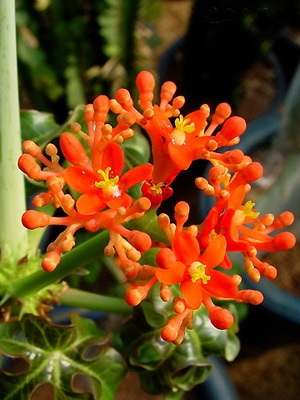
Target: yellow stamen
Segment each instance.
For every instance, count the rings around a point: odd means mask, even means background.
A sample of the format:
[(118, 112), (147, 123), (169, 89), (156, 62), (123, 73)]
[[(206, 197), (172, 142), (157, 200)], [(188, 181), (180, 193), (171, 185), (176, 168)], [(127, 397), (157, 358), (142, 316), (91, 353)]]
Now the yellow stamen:
[(171, 134), (171, 138), (174, 144), (178, 145), (182, 145), (185, 143), (186, 139), (186, 133), (190, 133), (194, 131), (195, 129), (195, 124), (193, 123), (188, 124), (190, 120), (188, 119), (184, 119), (182, 115), (178, 115), (180, 116), (175, 120), (175, 128)]
[(203, 284), (207, 284), (207, 283), (211, 278), (210, 276), (206, 275), (205, 271), (207, 266), (197, 261), (196, 261), (192, 263), (191, 263), (188, 269), (188, 271), (191, 277), (193, 283), (194, 281), (194, 284), (197, 280), (201, 279)]
[(101, 188), (105, 197), (117, 197), (121, 195), (119, 188), (117, 184), (119, 180), (119, 179), (118, 175), (112, 178), (109, 177), (110, 170), (111, 172), (111, 167), (107, 167), (105, 171), (101, 170), (96, 171), (103, 177), (103, 180), (94, 183), (97, 188)]
[(184, 119), (182, 115), (178, 115), (180, 116), (175, 120), (175, 125), (176, 129), (185, 132), (190, 133), (194, 131), (195, 129), (195, 124), (193, 123), (189, 124), (187, 123), (191, 120), (189, 119)]
[(152, 195), (157, 196), (155, 195), (160, 195), (162, 194), (162, 190), (161, 188), (165, 186), (165, 183), (161, 182), (160, 183), (154, 184), (152, 184), (150, 190), (152, 194)]
[(255, 203), (249, 200), (249, 201), (246, 202), (244, 208), (244, 214), (249, 217), (254, 219), (258, 217), (260, 213), (258, 212), (253, 211), (253, 207), (255, 207)]

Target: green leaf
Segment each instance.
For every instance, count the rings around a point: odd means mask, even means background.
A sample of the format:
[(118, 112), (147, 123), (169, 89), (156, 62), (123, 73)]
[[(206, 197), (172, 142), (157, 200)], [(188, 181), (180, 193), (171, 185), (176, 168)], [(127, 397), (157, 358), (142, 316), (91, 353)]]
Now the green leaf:
[(150, 156), (150, 148), (149, 143), (145, 137), (140, 132), (135, 132), (134, 136), (127, 140), (122, 144), (123, 150), (124, 148), (125, 154), (126, 166), (129, 168), (149, 162)]
[[(202, 307), (194, 313), (194, 326), (192, 330), (187, 329), (184, 341), (179, 346), (165, 341), (160, 337), (160, 330), (174, 313), (172, 309), (172, 302), (163, 302), (159, 295), (159, 287), (154, 287), (147, 299), (141, 303), (140, 307), (136, 307), (132, 318), (124, 327), (121, 334), (122, 354), (128, 359), (129, 365), (135, 369), (140, 377), (143, 388), (147, 391), (154, 394), (165, 393), (170, 400), (174, 394), (174, 399), (180, 398), (181, 394), (206, 380), (212, 368), (211, 364), (207, 357), (213, 355), (220, 356), (230, 361), (235, 358), (240, 348), (239, 341), (236, 335), (237, 323), (229, 330), (219, 330), (211, 324), (206, 309)], [(173, 287), (173, 296), (179, 295), (179, 287)], [(230, 305), (230, 311), (236, 313), (232, 305)]]
[[(239, 352), (240, 348), (240, 343), (236, 333), (238, 330), (237, 322), (228, 330), (220, 330), (214, 327), (208, 317), (208, 313), (204, 307), (202, 307), (194, 313), (194, 329), (197, 333), (201, 339), (203, 349), (203, 353), (207, 356), (211, 355), (215, 355), (224, 358), (228, 361), (233, 361)], [(233, 305), (229, 306), (231, 312), (235, 315), (235, 321), (237, 321), (237, 314)]]
[(21, 126), (22, 140), (30, 140), (34, 141), (37, 145), (41, 145), (54, 137), (60, 126), (55, 122), (53, 114), (48, 113), (44, 112), (40, 112), (35, 110), (21, 110), (20, 114)]
[(65, 122), (61, 126), (57, 124), (54, 118), (53, 114), (38, 111), (34, 110), (23, 110), (20, 112), (22, 140), (31, 140), (35, 142), (38, 146), (44, 147), (48, 143), (55, 138), (60, 136), (60, 134), (71, 129), (71, 124), (75, 122), (84, 125), (84, 105), (77, 105), (74, 109), (69, 115)]
[[(0, 325), (0, 345), (1, 353), (5, 355), (0, 372), (0, 394), (2, 400), (17, 399), (37, 399), (42, 392), (47, 393), (49, 399), (70, 399), (77, 398), (114, 400), (115, 393), (125, 372), (124, 362), (120, 354), (109, 345), (106, 338), (98, 329), (93, 321), (81, 318), (76, 315), (72, 316), (72, 325), (68, 326), (51, 325), (42, 319), (27, 314), (20, 322), (14, 322)], [(18, 368), (14, 360), (18, 360), (22, 367)]]

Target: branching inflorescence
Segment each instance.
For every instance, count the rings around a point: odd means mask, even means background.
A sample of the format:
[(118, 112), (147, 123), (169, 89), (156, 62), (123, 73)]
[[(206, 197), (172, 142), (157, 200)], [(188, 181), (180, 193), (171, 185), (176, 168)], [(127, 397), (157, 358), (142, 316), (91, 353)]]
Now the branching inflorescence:
[[(104, 229), (109, 231), (110, 238), (105, 250), (105, 256), (115, 256), (128, 284), (126, 298), (130, 305), (135, 306), (144, 300), (154, 285), (160, 285), (160, 295), (163, 301), (173, 301), (174, 315), (162, 329), (161, 335), (164, 340), (179, 344), (184, 338), (186, 328), (191, 329), (193, 325), (193, 312), (202, 306), (206, 307), (213, 325), (220, 329), (228, 329), (233, 323), (233, 316), (229, 310), (215, 304), (215, 300), (233, 300), (257, 305), (263, 301), (263, 296), (259, 291), (248, 289), (240, 290), (241, 276), (231, 272), (230, 252), (239, 252), (243, 256), (245, 270), (253, 281), (259, 281), (261, 275), (272, 279), (276, 277), (276, 268), (257, 258), (258, 251), (276, 251), (288, 249), (295, 245), (295, 237), (289, 232), (273, 233), (293, 223), (293, 215), (287, 211), (276, 217), (271, 214), (261, 216), (254, 208), (255, 204), (245, 198), (251, 188), (251, 182), (258, 180), (263, 174), (263, 167), (238, 149), (217, 152), (221, 148), (236, 145), (246, 128), (245, 119), (231, 115), (231, 108), (227, 103), (220, 103), (212, 116), (208, 105), (204, 104), (197, 110), (183, 117), (180, 112), (185, 100), (183, 96), (174, 97), (177, 86), (172, 82), (165, 82), (161, 88), (159, 105), (153, 105), (155, 81), (151, 73), (144, 71), (137, 76), (136, 82), (139, 95), (138, 108), (134, 104), (131, 94), (125, 89), (117, 90), (114, 100), (102, 95), (85, 108), (86, 133), (78, 123), (71, 125), (72, 133), (66, 132), (61, 135), (59, 145), (65, 161), (60, 163), (57, 146), (48, 143), (44, 151), (32, 141), (25, 141), (23, 145), (24, 153), (19, 160), (19, 167), (29, 178), (45, 182), (48, 189), (34, 197), (33, 206), (38, 208), (49, 204), (64, 211), (65, 216), (51, 216), (35, 209), (26, 211), (22, 218), (23, 223), (29, 230), (54, 224), (67, 227), (48, 248), (41, 266), (47, 271), (53, 271), (59, 263), (62, 254), (71, 250), (75, 244), (74, 235), (81, 227), (93, 233)], [(175, 205), (174, 224), (167, 214), (160, 214), (157, 218), (159, 228), (166, 233), (167, 243), (155, 243), (148, 233), (137, 230), (130, 230), (125, 222), (142, 217), (151, 209), (155, 209), (172, 194), (171, 183), (182, 170), (187, 170), (193, 161), (203, 158), (212, 164), (208, 177), (200, 177), (195, 180), (196, 185), (205, 195), (214, 197), (214, 204), (202, 222), (197, 225), (186, 226), (189, 215), (189, 205), (183, 200)], [(124, 171), (124, 155), (122, 143), (133, 136), (135, 125), (140, 125), (149, 137), (152, 147), (152, 161)], [(140, 261), (141, 256), (154, 246), (158, 248), (155, 265), (143, 265)], [(140, 198), (133, 198), (129, 189), (140, 184)], [(110, 113), (117, 115), (115, 127), (108, 123)], [(171, 287), (178, 285), (180, 295), (174, 298)]]

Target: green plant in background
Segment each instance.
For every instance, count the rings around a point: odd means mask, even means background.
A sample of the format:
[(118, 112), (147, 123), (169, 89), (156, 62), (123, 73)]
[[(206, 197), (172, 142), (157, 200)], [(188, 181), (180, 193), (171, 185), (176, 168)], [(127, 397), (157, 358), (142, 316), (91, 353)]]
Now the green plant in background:
[(182, 50), (183, 88), (183, 94), (188, 97), (192, 109), (207, 100), (211, 104), (217, 104), (221, 101), (228, 101), (234, 108), (238, 106), (247, 90), (245, 86), (245, 75), (257, 62), (262, 62), (268, 65), (267, 56), (274, 50), (277, 54), (286, 72), (292, 73), (293, 65), (290, 61), (289, 56), (282, 49), (282, 40), (284, 44), (283, 49), (288, 47), (284, 40), (284, 36), (293, 35), (293, 31), (297, 32), (299, 24), (299, 0), (280, 0), (276, 1), (270, 0), (245, 0), (241, 1), (231, 0), (195, 0), (186, 34), (184, 38), (184, 45)]
[[(136, 73), (143, 68), (145, 62), (149, 65), (148, 55), (143, 59), (143, 50), (149, 40), (156, 41), (155, 36), (149, 27), (152, 21), (160, 15), (162, 0), (130, 0), (126, 1), (118, 0), (85, 1), (81, 0), (63, 2), (58, 0), (40, 1), (16, 0), (16, 18), (18, 37), (18, 49), (19, 75), (21, 90), (21, 101), (26, 107), (51, 112), (58, 118), (63, 121), (67, 112), (79, 104), (84, 104), (96, 97), (97, 93), (105, 93), (111, 95), (116, 89), (122, 85), (132, 89)], [(144, 36), (145, 30), (150, 35), (150, 39)]]

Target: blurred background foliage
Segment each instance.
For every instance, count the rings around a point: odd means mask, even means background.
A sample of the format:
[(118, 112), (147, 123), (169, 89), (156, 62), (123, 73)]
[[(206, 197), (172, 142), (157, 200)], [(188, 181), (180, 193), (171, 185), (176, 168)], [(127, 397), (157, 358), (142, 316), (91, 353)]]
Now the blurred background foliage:
[(151, 64), (149, 51), (159, 40), (152, 28), (152, 22), (160, 15), (162, 0), (74, 0), (70, 1), (52, 0), (16, 0), (16, 15), (18, 46), (19, 79), (22, 108), (51, 112), (59, 122), (64, 121), (69, 110), (73, 109), (76, 105), (90, 102), (100, 93), (110, 95), (122, 85), (132, 90), (136, 74), (144, 67), (151, 68)]

